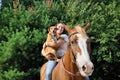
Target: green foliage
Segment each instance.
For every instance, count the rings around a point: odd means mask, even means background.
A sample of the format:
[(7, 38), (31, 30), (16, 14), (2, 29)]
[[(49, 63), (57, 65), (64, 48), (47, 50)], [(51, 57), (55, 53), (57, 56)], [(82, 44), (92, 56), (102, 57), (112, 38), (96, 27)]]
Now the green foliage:
[(16, 69), (12, 70), (6, 71), (2, 74), (5, 74), (2, 76), (4, 80), (22, 80), (23, 77), (21, 76), (24, 76), (24, 72), (20, 72)]
[[(118, 0), (66, 0), (58, 1), (54, 0), (50, 9), (48, 9), (45, 1), (37, 0), (30, 0), (26, 1), (22, 0), (19, 3), (18, 9), (14, 11), (12, 4), (12, 0), (3, 0), (3, 5), (1, 10), (0, 11), (0, 80), (39, 80), (39, 74), (40, 68), (45, 61), (46, 61), (44, 57), (40, 54), (42, 47), (43, 43), (44, 43), (47, 36), (46, 34), (49, 26), (57, 24), (58, 22), (62, 22), (72, 27), (79, 24), (82, 26), (89, 22), (91, 23), (91, 27), (88, 32), (88, 34), (90, 37), (92, 42), (91, 46), (92, 50), (92, 60), (95, 66), (95, 70), (93, 74), (90, 78), (94, 80), (119, 80), (119, 74), (120, 70), (117, 67), (119, 66), (120, 60), (120, 45), (120, 36), (119, 38), (120, 32), (120, 5), (120, 1)], [(29, 10), (29, 7), (32, 7), (32, 11)], [(112, 78), (108, 77), (112, 75)]]

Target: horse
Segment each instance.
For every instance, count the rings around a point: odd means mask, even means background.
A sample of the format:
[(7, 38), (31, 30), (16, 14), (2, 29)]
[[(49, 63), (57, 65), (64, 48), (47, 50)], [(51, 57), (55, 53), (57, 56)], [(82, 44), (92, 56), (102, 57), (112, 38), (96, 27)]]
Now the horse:
[[(91, 60), (90, 59), (90, 55), (91, 51), (90, 46), (90, 39), (87, 35), (87, 33), (86, 33), (90, 26), (89, 22), (88, 24), (83, 27), (85, 28), (83, 28), (80, 26), (76, 26), (73, 28), (71, 28), (67, 26), (65, 26), (65, 30), (69, 33), (69, 41), (67, 45), (67, 48), (64, 55), (58, 63), (54, 69), (52, 73), (52, 80), (86, 80), (86, 77), (92, 75), (92, 74), (94, 70), (94, 66)], [(46, 64), (48, 63), (45, 63), (41, 68), (40, 79), (43, 80), (44, 80), (45, 72)]]

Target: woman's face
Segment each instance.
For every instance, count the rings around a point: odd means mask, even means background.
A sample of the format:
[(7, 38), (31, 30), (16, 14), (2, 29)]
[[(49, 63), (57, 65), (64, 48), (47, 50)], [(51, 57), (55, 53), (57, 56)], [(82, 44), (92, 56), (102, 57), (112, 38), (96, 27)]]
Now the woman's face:
[(57, 30), (58, 28), (57, 33), (58, 34), (60, 34), (58, 35), (62, 34), (63, 30), (64, 32), (64, 25), (61, 23), (60, 22), (57, 26)]

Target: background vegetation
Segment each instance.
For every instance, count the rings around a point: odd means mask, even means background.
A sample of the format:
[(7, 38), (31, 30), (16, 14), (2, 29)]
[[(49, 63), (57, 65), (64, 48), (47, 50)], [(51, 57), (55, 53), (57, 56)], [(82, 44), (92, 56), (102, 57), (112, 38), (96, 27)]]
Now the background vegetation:
[(13, 0), (2, 0), (2, 7), (0, 11), (0, 80), (39, 80), (40, 70), (41, 65), (46, 62), (46, 60), (41, 54), (41, 52), (42, 46), (46, 38), (47, 29), (49, 26), (57, 24), (58, 22), (62, 22), (72, 27), (79, 24), (82, 26), (89, 22), (91, 23), (91, 27), (89, 30), (88, 34), (92, 41), (91, 45), (92, 51), (92, 53), (91, 58), (95, 66), (95, 70), (93, 74), (90, 78), (92, 80), (119, 80), (120, 78), (120, 68), (119, 70), (120, 62), (120, 1), (118, 0), (52, 0), (52, 4), (49, 7), (46, 0), (19, 0), (19, 4), (18, 2), (16, 6), (13, 2)]

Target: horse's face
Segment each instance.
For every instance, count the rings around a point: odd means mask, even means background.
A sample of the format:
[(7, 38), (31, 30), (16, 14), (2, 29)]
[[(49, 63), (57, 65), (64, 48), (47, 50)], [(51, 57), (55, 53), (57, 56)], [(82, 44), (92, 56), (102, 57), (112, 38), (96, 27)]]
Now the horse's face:
[(73, 53), (72, 53), (75, 59), (75, 61), (80, 73), (81, 73), (82, 76), (90, 76), (92, 73), (94, 69), (93, 63), (91, 62), (90, 57), (90, 40), (88, 36), (87, 37), (86, 32), (88, 28), (90, 25), (87, 24), (84, 29), (78, 26), (73, 29), (70, 29), (69, 34), (70, 32), (69, 40), (70, 46), (71, 44), (71, 49)]

